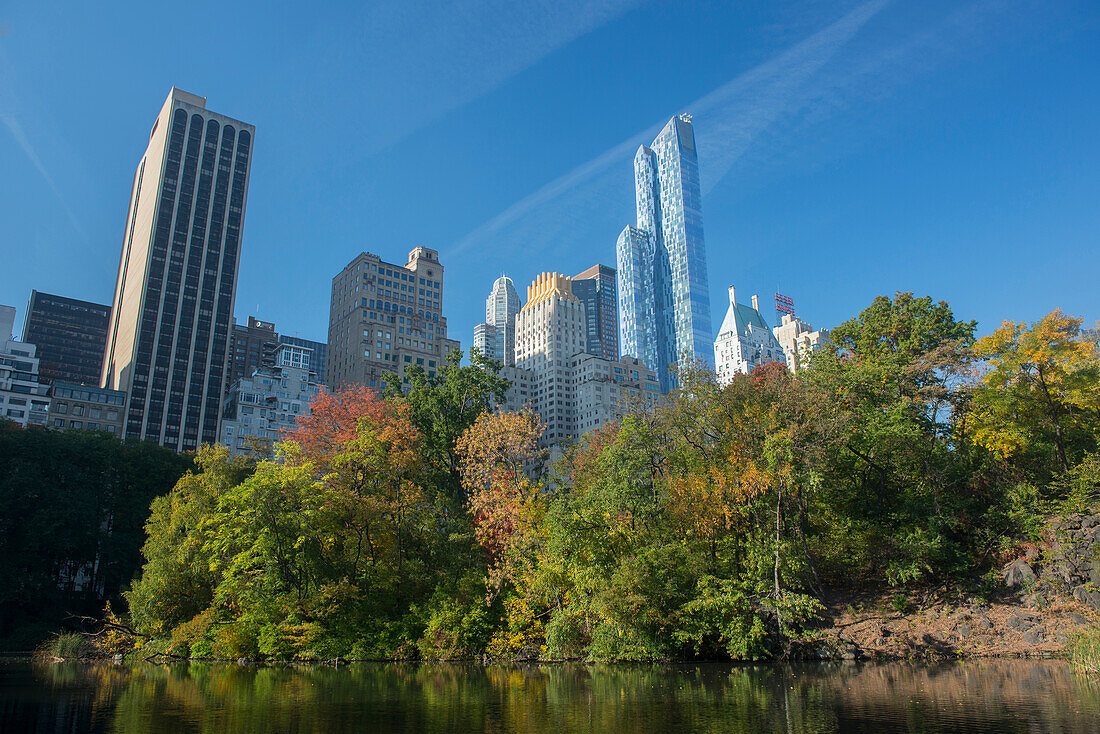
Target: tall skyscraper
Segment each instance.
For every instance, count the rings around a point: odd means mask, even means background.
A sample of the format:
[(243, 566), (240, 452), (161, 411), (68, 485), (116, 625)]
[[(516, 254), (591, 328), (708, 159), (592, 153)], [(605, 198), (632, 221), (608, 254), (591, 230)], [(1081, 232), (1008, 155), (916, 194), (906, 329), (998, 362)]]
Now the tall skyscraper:
[(486, 320), (475, 327), (473, 346), (479, 350), (481, 354), (506, 366), (515, 365), (515, 319), (520, 309), (520, 299), (511, 278), (502, 275), (494, 283), (490, 294), (486, 300)]
[(415, 247), (409, 254), (407, 262), (404, 266), (383, 261), (376, 255), (364, 252), (353, 259), (332, 281), (328, 348), (330, 352), (325, 370), (331, 387), (339, 388), (358, 384), (374, 388), (382, 388), (384, 374), (393, 373), (403, 378), (407, 366), (419, 366), (433, 378), (452, 350), (460, 348), (458, 342), (447, 338), (447, 321), (442, 315), (443, 285), (443, 266), (439, 263), (437, 251), (424, 247)]
[(111, 306), (38, 292), (32, 289), (24, 323), (22, 342), (35, 344), (40, 362), (40, 376), (46, 383), (56, 380), (91, 386), (99, 386)]
[(616, 246), (619, 275), (619, 311), (622, 354), (638, 357), (659, 374), (662, 393), (677, 386), (671, 367), (698, 358), (710, 363), (712, 352), (711, 318), (701, 211), (701, 195), (696, 147), (690, 116), (682, 115), (671, 119), (649, 147), (641, 145), (635, 157), (637, 227), (627, 226), (620, 235)]
[(205, 98), (173, 88), (153, 125), (146, 151), (139, 162), (133, 183), (104, 362), (102, 386), (123, 391), (127, 394), (125, 436), (151, 440), (177, 450), (194, 450), (200, 443), (216, 441), (234, 302), (255, 126), (207, 110)]
[(620, 355), (618, 309), (616, 289), (616, 270), (607, 266), (598, 264), (591, 267), (572, 278), (572, 291), (584, 304), (586, 312), (586, 352), (613, 361), (618, 360)]

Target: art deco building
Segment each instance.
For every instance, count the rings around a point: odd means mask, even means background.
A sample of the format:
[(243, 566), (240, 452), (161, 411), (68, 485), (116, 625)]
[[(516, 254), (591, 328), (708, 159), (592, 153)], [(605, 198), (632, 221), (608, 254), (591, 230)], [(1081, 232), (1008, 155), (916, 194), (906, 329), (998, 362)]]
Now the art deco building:
[(701, 193), (694, 135), (689, 115), (672, 118), (649, 147), (642, 145), (635, 156), (637, 226), (626, 226), (616, 243), (619, 278), (619, 313), (622, 354), (638, 357), (657, 371), (663, 393), (671, 390), (677, 382), (671, 367), (695, 359), (710, 360), (712, 343), (711, 316), (701, 210)]
[(628, 356), (613, 360), (587, 351), (588, 323), (584, 302), (573, 293), (574, 282), (570, 278), (554, 273), (543, 273), (528, 287), (527, 300), (516, 319), (516, 363), (514, 367), (505, 367), (501, 375), (511, 382), (500, 410), (513, 411), (528, 407), (539, 416), (545, 427), (543, 443), (551, 446), (576, 437), (617, 417), (630, 408), (639, 405), (652, 405), (660, 396), (656, 375), (639, 359)]
[(255, 127), (207, 109), (205, 98), (173, 88), (152, 126), (147, 148), (137, 167), (132, 188), (104, 360), (102, 386), (126, 393), (125, 436), (152, 440), (175, 450), (195, 450), (200, 443), (216, 441), (234, 302)]
[(515, 318), (520, 309), (520, 299), (511, 278), (502, 275), (495, 281), (490, 294), (486, 300), (486, 320), (475, 327), (473, 347), (478, 349), (482, 355), (508, 366), (514, 365), (515, 357)]
[(110, 306), (36, 291), (32, 289), (24, 322), (22, 342), (36, 345), (40, 366), (40, 377), (47, 382), (58, 380), (77, 384), (99, 386), (111, 310)]
[(571, 279), (573, 293), (584, 303), (586, 312), (586, 352), (613, 361), (619, 359), (619, 327), (615, 269), (604, 265), (594, 265)]
[(729, 286), (729, 307), (718, 336), (713, 346), (719, 384), (728, 385), (736, 374), (747, 374), (760, 365), (772, 362), (785, 363), (784, 350), (761, 314), (757, 295), (752, 296), (751, 307), (736, 302), (735, 287)]
[(416, 247), (409, 254), (406, 264), (400, 265), (384, 261), (372, 253), (360, 253), (332, 281), (328, 345), (329, 353), (326, 370), (330, 385), (335, 388), (356, 385), (381, 388), (384, 373), (394, 373), (403, 378), (406, 366), (419, 365), (433, 377), (451, 351), (459, 348), (459, 342), (447, 338), (447, 321), (442, 314), (443, 292), (443, 269), (436, 251), (425, 247)]

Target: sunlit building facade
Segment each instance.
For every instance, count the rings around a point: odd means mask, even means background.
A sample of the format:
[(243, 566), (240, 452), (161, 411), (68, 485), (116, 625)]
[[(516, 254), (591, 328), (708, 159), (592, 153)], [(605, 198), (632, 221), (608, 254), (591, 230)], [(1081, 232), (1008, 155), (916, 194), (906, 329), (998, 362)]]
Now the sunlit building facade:
[(173, 88), (152, 126), (148, 144), (135, 172), (108, 332), (101, 386), (126, 393), (125, 436), (153, 441), (176, 450), (187, 451), (217, 440), (253, 145), (254, 126), (208, 110), (204, 98)]

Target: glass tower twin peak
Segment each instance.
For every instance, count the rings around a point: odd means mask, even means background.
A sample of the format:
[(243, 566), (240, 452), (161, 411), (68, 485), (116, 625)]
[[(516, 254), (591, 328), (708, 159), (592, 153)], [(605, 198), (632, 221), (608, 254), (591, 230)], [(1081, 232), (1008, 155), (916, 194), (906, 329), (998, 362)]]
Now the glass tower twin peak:
[(619, 236), (616, 249), (619, 278), (619, 311), (622, 354), (640, 358), (658, 374), (662, 392), (667, 392), (677, 385), (672, 368), (698, 358), (708, 362), (714, 352), (701, 209), (701, 193), (695, 140), (690, 115), (681, 115), (670, 120), (650, 146), (641, 145), (634, 159), (636, 191), (637, 226), (627, 226)]

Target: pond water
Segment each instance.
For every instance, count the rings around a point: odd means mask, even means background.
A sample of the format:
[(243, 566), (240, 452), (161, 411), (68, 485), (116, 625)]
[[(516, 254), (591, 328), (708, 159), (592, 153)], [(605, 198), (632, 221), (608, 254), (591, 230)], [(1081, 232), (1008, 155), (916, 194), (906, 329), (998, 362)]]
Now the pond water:
[(786, 666), (689, 665), (681, 666), (498, 666), (355, 664), (337, 669), (322, 667), (251, 667), (198, 663), (166, 665), (58, 664), (42, 665), (21, 661), (0, 662), (0, 731), (9, 732), (353, 732), (829, 732), (1100, 732), (1100, 682), (1079, 676), (1063, 661), (989, 660), (938, 665), (845, 663)]

